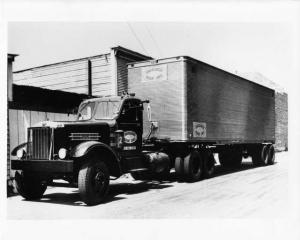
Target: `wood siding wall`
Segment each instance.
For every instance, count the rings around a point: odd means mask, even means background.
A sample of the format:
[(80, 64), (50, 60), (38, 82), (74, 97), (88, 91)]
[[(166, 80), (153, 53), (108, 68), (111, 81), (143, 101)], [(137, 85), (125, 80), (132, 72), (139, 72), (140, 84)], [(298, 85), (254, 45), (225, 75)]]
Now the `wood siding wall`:
[[(56, 113), (21, 110), (9, 109), (8, 112), (8, 151), (9, 153), (17, 146), (27, 141), (27, 128), (33, 126), (38, 123), (42, 121), (49, 120), (56, 121), (75, 120), (77, 115), (71, 114)], [(7, 165), (7, 170), (8, 168), (7, 174), (8, 180), (11, 174), (10, 165), (10, 159), (13, 157), (9, 154)]]
[(111, 77), (111, 58), (110, 53), (89, 58), (70, 61), (49, 65), (39, 67), (17, 72), (14, 73), (14, 83), (20, 85), (34, 86), (54, 90), (59, 90), (77, 93), (88, 94), (88, 60), (91, 60), (92, 72), (92, 83), (93, 95), (98, 95), (102, 96), (111, 94), (112, 90)]

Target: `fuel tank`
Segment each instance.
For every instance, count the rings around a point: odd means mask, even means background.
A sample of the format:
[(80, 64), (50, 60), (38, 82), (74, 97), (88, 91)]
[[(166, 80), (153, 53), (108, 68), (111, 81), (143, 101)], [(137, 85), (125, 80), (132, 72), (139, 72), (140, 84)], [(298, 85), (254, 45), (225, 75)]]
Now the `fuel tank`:
[(170, 168), (170, 160), (169, 156), (165, 153), (161, 152), (147, 152), (149, 153), (145, 153), (145, 157), (149, 164), (149, 170), (153, 173), (160, 173), (167, 169), (168, 168)]

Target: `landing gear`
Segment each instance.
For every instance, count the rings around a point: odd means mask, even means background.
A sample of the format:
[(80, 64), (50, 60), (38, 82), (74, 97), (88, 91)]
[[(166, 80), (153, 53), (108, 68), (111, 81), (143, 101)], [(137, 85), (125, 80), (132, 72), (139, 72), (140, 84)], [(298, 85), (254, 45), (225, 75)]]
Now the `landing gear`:
[(221, 166), (229, 168), (236, 168), (241, 166), (242, 160), (242, 151), (238, 149), (231, 148), (229, 149), (225, 149), (219, 152), (219, 161), (221, 165)]

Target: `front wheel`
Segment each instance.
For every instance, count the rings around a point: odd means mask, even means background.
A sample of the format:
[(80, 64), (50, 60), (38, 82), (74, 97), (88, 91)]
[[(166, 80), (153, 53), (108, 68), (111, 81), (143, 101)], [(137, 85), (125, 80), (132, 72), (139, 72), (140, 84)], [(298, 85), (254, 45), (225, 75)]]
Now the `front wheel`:
[(109, 186), (109, 172), (107, 167), (105, 163), (100, 161), (90, 161), (82, 166), (79, 172), (78, 179), (78, 186), (80, 195), (83, 201), (88, 205), (95, 205), (103, 202), (108, 192)]
[(35, 174), (30, 172), (24, 171), (19, 172), (17, 171), (15, 175), (15, 180), (16, 188), (19, 194), (23, 197), (28, 200), (40, 199), (43, 195), (47, 188), (47, 181), (42, 179), (42, 178)]

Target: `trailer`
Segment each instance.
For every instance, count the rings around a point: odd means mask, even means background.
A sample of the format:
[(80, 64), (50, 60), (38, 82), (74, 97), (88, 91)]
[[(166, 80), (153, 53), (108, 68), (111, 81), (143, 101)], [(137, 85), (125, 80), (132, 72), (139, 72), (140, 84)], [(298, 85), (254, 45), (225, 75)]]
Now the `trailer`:
[(192, 58), (184, 56), (132, 63), (128, 65), (128, 87), (131, 94), (88, 99), (81, 103), (76, 121), (64, 122), (42, 122), (40, 126), (28, 128), (28, 141), (14, 149), (12, 154), (18, 156), (18, 160), (12, 160), (12, 168), (18, 171), (15, 178), (18, 191), (26, 199), (41, 198), (49, 183), (54, 179), (64, 179), (73, 184), (77, 184), (83, 201), (88, 205), (94, 205), (103, 202), (108, 191), (110, 179), (119, 177), (125, 173), (130, 173), (136, 180), (147, 180), (165, 177), (173, 167), (180, 181), (194, 182), (213, 176), (215, 165), (214, 153), (217, 153), (222, 166), (228, 168), (240, 167), (243, 157), (251, 156), (254, 166), (264, 166), (274, 163), (275, 120), (274, 91), (262, 86)]

